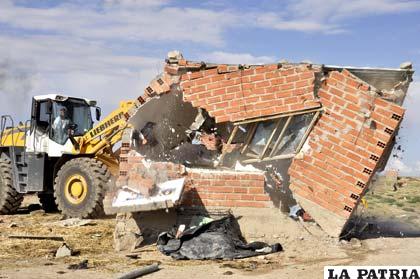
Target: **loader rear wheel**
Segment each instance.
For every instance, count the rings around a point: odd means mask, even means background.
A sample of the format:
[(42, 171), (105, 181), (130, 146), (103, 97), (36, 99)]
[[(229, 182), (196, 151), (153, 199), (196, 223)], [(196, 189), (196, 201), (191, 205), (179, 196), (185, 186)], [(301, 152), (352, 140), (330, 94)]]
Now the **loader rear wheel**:
[(6, 159), (0, 159), (0, 214), (11, 214), (16, 212), (21, 204), (23, 200), (23, 195), (19, 193), (14, 189), (13, 184), (13, 173), (12, 166), (10, 160)]
[(64, 164), (58, 172), (55, 180), (54, 191), (54, 197), (59, 209), (65, 217), (84, 218), (94, 218), (103, 215), (103, 200), (110, 178), (110, 173), (106, 166), (101, 162), (92, 158), (75, 158)]

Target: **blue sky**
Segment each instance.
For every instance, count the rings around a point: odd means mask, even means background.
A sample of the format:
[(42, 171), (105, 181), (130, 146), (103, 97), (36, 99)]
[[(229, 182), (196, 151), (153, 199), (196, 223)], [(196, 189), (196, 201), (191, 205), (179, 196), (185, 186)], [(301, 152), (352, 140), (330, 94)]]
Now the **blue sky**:
[[(0, 0), (0, 114), (12, 114), (23, 120), (29, 117), (30, 96), (55, 92), (97, 99), (107, 113), (117, 106), (120, 99), (130, 99), (139, 95), (149, 80), (160, 72), (167, 52), (174, 49), (180, 50), (187, 59), (229, 63), (267, 63), (285, 59), (296, 62), (307, 60), (324, 64), (385, 67), (398, 67), (402, 61), (412, 61), (415, 69), (420, 65), (420, 1), (410, 0), (338, 0), (254, 1), (246, 0), (230, 1), (214, 0), (210, 1), (132, 0), (56, 1)], [(420, 135), (420, 78), (416, 73), (405, 104), (408, 110), (400, 135), (400, 142), (404, 151), (399, 158), (390, 162), (390, 166), (400, 169), (404, 174), (420, 175), (420, 149), (418, 142)]]

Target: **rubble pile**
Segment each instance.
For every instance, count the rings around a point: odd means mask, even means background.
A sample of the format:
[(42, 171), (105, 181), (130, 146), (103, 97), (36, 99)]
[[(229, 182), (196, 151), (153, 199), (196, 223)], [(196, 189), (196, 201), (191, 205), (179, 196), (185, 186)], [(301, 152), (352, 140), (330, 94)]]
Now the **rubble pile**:
[[(374, 173), (385, 166), (405, 111), (401, 106), (413, 73), (410, 66), (400, 69), (371, 69), (318, 65), (307, 63), (279, 63), (263, 65), (230, 65), (188, 61), (177, 51), (169, 53), (163, 73), (150, 82), (143, 95), (136, 100), (136, 107), (125, 116), (133, 126), (124, 133), (120, 159), (120, 172), (116, 188), (108, 194), (106, 208), (109, 213), (143, 211), (173, 207), (220, 207), (279, 208), (286, 210), (297, 203), (330, 235), (339, 236), (367, 189)], [(170, 190), (163, 190), (158, 186), (167, 183), (171, 185), (184, 179)], [(132, 197), (132, 202), (115, 203), (120, 196)], [(139, 199), (147, 199), (147, 203), (135, 202)]]

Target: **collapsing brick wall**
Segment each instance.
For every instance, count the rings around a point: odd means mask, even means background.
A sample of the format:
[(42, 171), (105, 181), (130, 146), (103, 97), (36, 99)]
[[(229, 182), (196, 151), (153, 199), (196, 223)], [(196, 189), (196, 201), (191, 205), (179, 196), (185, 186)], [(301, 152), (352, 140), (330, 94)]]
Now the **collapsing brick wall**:
[(376, 90), (344, 69), (341, 73), (337, 71), (329, 73), (319, 92), (319, 96), (325, 110), (309, 136), (308, 143), (309, 149), (301, 160), (294, 160), (289, 171), (291, 178), (291, 189), (296, 199), (329, 234), (336, 236), (340, 234), (343, 227), (365, 192), (370, 180), (383, 156), (386, 149), (390, 144), (404, 114), (404, 108), (382, 99), (377, 95)]
[[(346, 69), (327, 69), (321, 65), (301, 64), (237, 65), (209, 64), (185, 61), (180, 54), (168, 58), (164, 73), (151, 82), (145, 90), (145, 94), (136, 100), (136, 108), (125, 117), (135, 119), (134, 123), (141, 126), (147, 121), (142, 118), (158, 119), (148, 114), (161, 112), (165, 115), (160, 130), (173, 131), (160, 138), (170, 137), (167, 143), (158, 144), (163, 149), (149, 149), (149, 155), (160, 160), (160, 166), (167, 164), (170, 171), (177, 170), (174, 177), (183, 177), (187, 179), (185, 192), (180, 205), (189, 206), (254, 207), (275, 207), (275, 198), (270, 194), (273, 190), (267, 182), (272, 178), (287, 188), (286, 181), (280, 181), (276, 173), (263, 166), (278, 164), (278, 160), (272, 160), (265, 164), (259, 163), (254, 164), (260, 171), (251, 172), (221, 171), (220, 167), (224, 167), (222, 157), (235, 157), (230, 152), (235, 149), (237, 156), (243, 144), (249, 144), (250, 140), (237, 144), (239, 148), (230, 148), (231, 133), (234, 126), (243, 121), (262, 123), (268, 119), (278, 119), (284, 115), (312, 113), (318, 111), (302, 140), (303, 147), (295, 154), (288, 171), (290, 178), (290, 189), (296, 200), (328, 234), (335, 236), (339, 235), (365, 192), (374, 173), (385, 164), (404, 113), (402, 107), (386, 99), (392, 95), (394, 91), (379, 89), (363, 81)], [(211, 158), (218, 158), (204, 171), (191, 165), (183, 169), (183, 157), (173, 155), (195, 148), (198, 143), (202, 148), (197, 154), (201, 159), (203, 152), (211, 152)], [(131, 174), (128, 153), (131, 149), (136, 149), (131, 132), (126, 132), (121, 151), (120, 185), (126, 184)], [(220, 139), (220, 143), (210, 147), (203, 141), (194, 144), (187, 133), (200, 133), (205, 118), (220, 124), (211, 127), (214, 139)], [(180, 96), (183, 101), (174, 105), (174, 110), (153, 107), (161, 101), (172, 100), (164, 97), (168, 95)], [(413, 71), (407, 70), (401, 79), (392, 82), (405, 85), (404, 96)], [(176, 122), (177, 115), (183, 115), (183, 121)], [(200, 161), (188, 158), (189, 164)], [(143, 128), (134, 126), (138, 131)]]
[(122, 158), (120, 169), (121, 174), (117, 182), (117, 186), (127, 186), (132, 189), (141, 192), (146, 196), (153, 194), (148, 192), (153, 184), (160, 183), (169, 180), (180, 178), (186, 178), (184, 194), (180, 202), (181, 206), (192, 206), (205, 207), (209, 206), (226, 207), (244, 207), (267, 208), (273, 207), (269, 197), (265, 192), (265, 179), (264, 172), (260, 171), (245, 171), (239, 172), (235, 171), (187, 168), (180, 164), (176, 164), (169, 162), (151, 162), (145, 161), (145, 158), (133, 150), (124, 149), (124, 154)]

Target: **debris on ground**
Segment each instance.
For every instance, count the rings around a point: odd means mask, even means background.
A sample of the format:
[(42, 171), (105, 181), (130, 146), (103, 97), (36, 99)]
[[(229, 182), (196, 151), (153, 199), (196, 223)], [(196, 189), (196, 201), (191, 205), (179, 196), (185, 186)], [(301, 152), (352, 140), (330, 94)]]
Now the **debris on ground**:
[(84, 260), (79, 263), (77, 264), (72, 264), (67, 267), (67, 268), (71, 270), (75, 270), (88, 269), (88, 260)]
[(358, 248), (362, 247), (361, 241), (359, 239), (355, 238), (351, 238), (349, 242), (353, 248)]
[(139, 254), (139, 253), (132, 252), (132, 253), (125, 254), (125, 256), (131, 259), (138, 259), (140, 257)]
[(9, 228), (13, 228), (18, 227), (17, 223), (13, 222), (9, 224), (8, 227)]
[(238, 223), (233, 215), (229, 215), (223, 218), (200, 225), (186, 230), (181, 234), (179, 238), (176, 238), (176, 232), (165, 232), (159, 235), (157, 244), (159, 251), (166, 255), (178, 260), (182, 260), (193, 259), (197, 260), (212, 259), (238, 259), (279, 252), (282, 251), (282, 246), (278, 243), (271, 245), (261, 242), (246, 243), (242, 236)]
[(295, 220), (297, 220), (300, 218), (298, 217), (303, 215), (303, 210), (299, 205), (295, 205), (290, 207), (289, 217), (290, 217)]
[(159, 265), (157, 264), (153, 264), (142, 268), (131, 271), (125, 274), (120, 277), (117, 278), (119, 279), (132, 279), (140, 277), (157, 271), (159, 270)]
[(63, 227), (73, 227), (88, 226), (92, 226), (96, 225), (96, 222), (93, 220), (89, 219), (71, 218), (69, 219), (61, 220), (56, 222), (50, 223), (53, 225), (57, 225)]
[(71, 256), (73, 255), (73, 250), (65, 243), (63, 243), (57, 250), (55, 254), (55, 258), (59, 258)]
[(29, 214), (33, 216), (36, 215), (45, 215), (46, 213), (44, 210), (40, 209), (32, 211), (31, 210)]
[(8, 237), (12, 239), (22, 239), (39, 240), (45, 240), (60, 241), (64, 241), (64, 238), (61, 236), (56, 236), (38, 235), (9, 235)]

